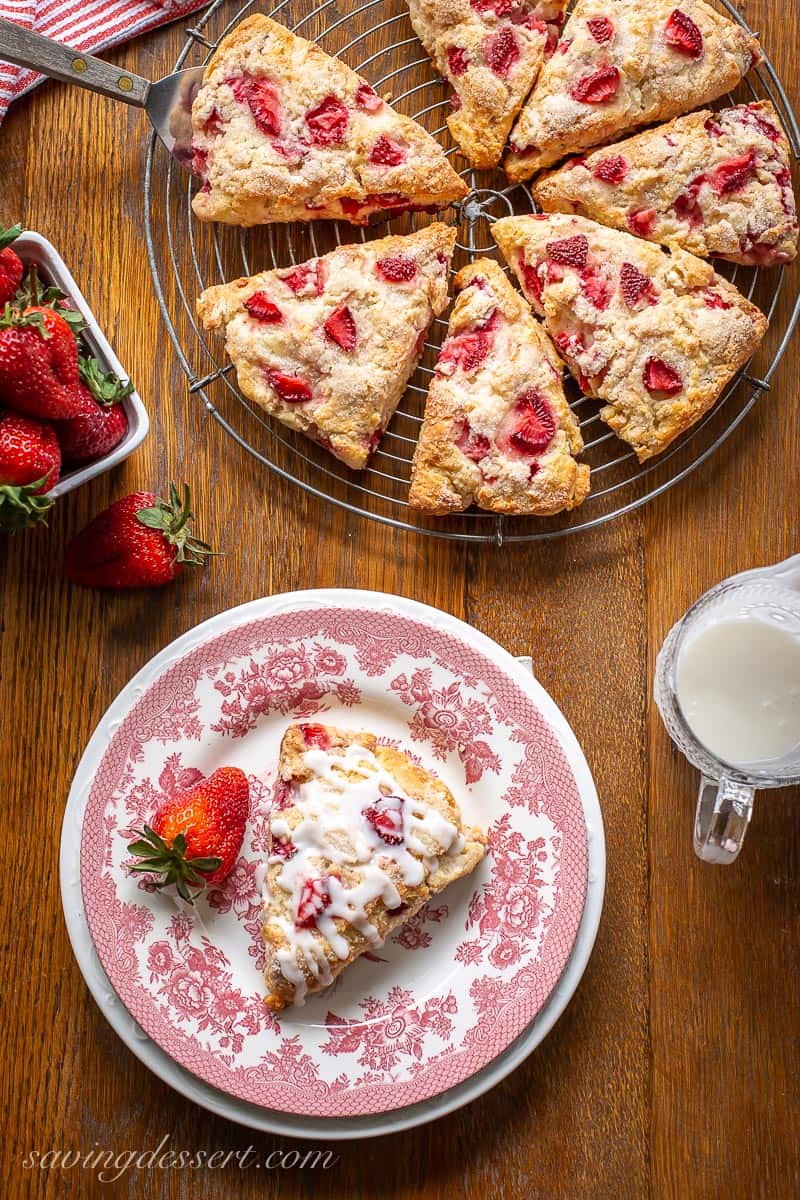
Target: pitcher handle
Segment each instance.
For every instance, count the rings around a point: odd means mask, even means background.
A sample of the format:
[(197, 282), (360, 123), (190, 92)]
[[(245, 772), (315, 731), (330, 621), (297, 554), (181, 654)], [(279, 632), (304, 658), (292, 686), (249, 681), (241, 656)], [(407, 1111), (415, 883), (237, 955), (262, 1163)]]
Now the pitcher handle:
[(694, 832), (694, 849), (699, 858), (712, 864), (725, 865), (732, 863), (739, 854), (752, 813), (755, 789), (751, 786), (725, 777), (717, 781), (703, 776), (700, 782)]

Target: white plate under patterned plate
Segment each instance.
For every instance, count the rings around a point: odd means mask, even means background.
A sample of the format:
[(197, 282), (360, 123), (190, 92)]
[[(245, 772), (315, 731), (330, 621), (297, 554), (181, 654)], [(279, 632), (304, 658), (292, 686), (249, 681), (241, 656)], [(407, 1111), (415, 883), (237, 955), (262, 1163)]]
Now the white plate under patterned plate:
[[(576, 985), (594, 938), (602, 894), (602, 828), (595, 829), (594, 905), (586, 926), (587, 820), (600, 827), (599, 809), (588, 767), (561, 713), (525, 668), (489, 639), (449, 615), (396, 596), (337, 590), (274, 596), (221, 614), (180, 638), (148, 664), (122, 692), (96, 729), (76, 775), (65, 817), (62, 845), (62, 893), (72, 944), (92, 992), (131, 1048), (158, 1072), (196, 1099), (247, 1123), (308, 1136), (358, 1136), (413, 1124), (457, 1106), (504, 1076), (535, 1025), (543, 1037)], [(280, 736), (291, 717), (314, 715), (351, 728), (369, 728), (437, 772), (461, 799), (465, 817), (489, 830), (491, 854), (474, 875), (447, 890), (375, 955), (358, 961), (327, 993), (274, 1019), (261, 1004), (258, 888), (271, 786)], [(163, 793), (188, 784), (224, 762), (243, 767), (251, 781), (251, 817), (241, 857), (231, 877), (193, 910), (167, 895), (150, 892), (124, 869), (128, 829), (148, 819)], [(554, 1010), (549, 1000), (567, 965), (580, 925), (584, 934), (577, 976)], [(136, 1024), (119, 1012), (118, 996)]]

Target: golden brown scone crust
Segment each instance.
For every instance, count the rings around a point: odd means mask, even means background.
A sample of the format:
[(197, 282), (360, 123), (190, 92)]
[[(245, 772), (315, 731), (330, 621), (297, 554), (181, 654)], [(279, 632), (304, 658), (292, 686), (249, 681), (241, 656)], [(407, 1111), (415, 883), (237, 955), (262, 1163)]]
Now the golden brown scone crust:
[[(198, 299), (197, 312), (205, 328), (225, 335), (227, 351), (236, 368), (238, 385), (245, 396), (285, 424), (319, 441), (350, 467), (362, 470), (399, 402), (420, 355), (428, 325), (447, 306), (449, 265), (457, 231), (435, 222), (418, 232), (339, 248), (307, 265), (309, 285), (296, 296), (283, 280), (292, 271), (274, 270), (207, 289)], [(347, 353), (327, 336), (324, 326), (331, 314), (346, 306), (355, 326), (356, 345)], [(286, 403), (270, 383), (270, 370), (307, 380), (313, 398), (307, 403)], [(282, 317), (280, 323), (265, 324), (249, 314), (244, 303), (257, 292), (275, 304)], [(413, 279), (387, 283), (375, 265), (385, 259), (403, 259), (416, 268)], [(322, 293), (317, 295), (318, 270), (324, 283)]]
[[(606, 402), (599, 416), (645, 460), (659, 453), (711, 408), (729, 381), (750, 358), (767, 330), (767, 318), (706, 262), (680, 250), (669, 252), (628, 234), (606, 228), (582, 217), (556, 213), (542, 218), (528, 216), (507, 218), (494, 223), (493, 233), (501, 251), (519, 279), (527, 298), (542, 317), (566, 362), (586, 392)], [(665, 380), (671, 382), (668, 390), (652, 386)]]
[[(491, 169), (499, 163), (509, 131), (545, 60), (554, 48), (568, 0), (541, 0), (527, 10), (528, 22), (514, 22), (501, 5), (476, 4), (466, 0), (407, 0), (413, 27), (439, 71), (452, 85), (455, 93), (454, 110), (447, 118), (449, 129), (474, 168)], [(511, 60), (508, 70), (504, 70), (505, 61)]]
[[(678, 10), (674, 0), (579, 0), (567, 21), (559, 48), (545, 65), (511, 135), (511, 151), (504, 162), (509, 179), (516, 182), (565, 157), (611, 141), (621, 134), (649, 123), (666, 120), (730, 92), (760, 56), (759, 43), (737, 24), (700, 0), (682, 0)], [(677, 10), (690, 20), (702, 35), (702, 51), (695, 57), (669, 43), (666, 27)], [(587, 102), (580, 98), (582, 83), (599, 71), (617, 72), (615, 92), (604, 99)], [(612, 35), (599, 42), (587, 22), (611, 21)]]
[[(550, 515), (580, 505), (589, 490), (589, 467), (574, 460), (584, 446), (578, 424), (566, 400), (562, 382), (563, 365), (547, 334), (494, 260), (482, 259), (462, 269), (456, 279), (457, 298), (450, 319), (447, 339), (428, 394), (423, 425), (413, 462), (409, 504), (429, 516), (466, 509), (472, 503), (490, 511), (518, 515)], [(525, 421), (525, 397), (545, 406), (555, 430), (548, 448), (537, 454), (522, 454), (509, 438)], [(489, 345), (486, 357), (476, 364), (448, 360), (448, 349), (466, 344), (452, 339), (477, 336), (479, 346)], [(479, 332), (488, 324), (491, 332)]]
[[(449, 853), (436, 855), (437, 843), (427, 840), (426, 845), (431, 857), (437, 856), (434, 869), (426, 868), (424, 881), (418, 885), (408, 886), (392, 859), (382, 858), (381, 866), (391, 877), (402, 899), (403, 911), (390, 914), (381, 898), (366, 904), (367, 916), (382, 940), (416, 913), (430, 897), (473, 870), (485, 855), (486, 839), (482, 830), (463, 826), (459, 809), (448, 788), (397, 750), (379, 745), (371, 733), (350, 733), (328, 725), (323, 727), (330, 739), (329, 753), (343, 752), (352, 745), (362, 746), (387, 771), (410, 799), (419, 799), (459, 829), (462, 837)], [(286, 977), (279, 955), (290, 947), (285, 926), (293, 921), (290, 895), (277, 884), (284, 861), (271, 861), (268, 865), (262, 929), (266, 950), (265, 981), (267, 989), (266, 1004), (275, 1012), (296, 1001), (296, 984)], [(302, 973), (308, 995), (321, 990), (366, 950), (374, 949), (374, 944), (346, 920), (335, 917), (336, 931), (348, 941), (348, 957), (341, 959), (317, 927), (312, 930), (313, 948), (323, 969), (313, 973), (299, 950), (293, 962)], [(300, 726), (288, 727), (280, 751), (279, 776), (282, 781), (304, 783), (314, 775), (305, 762), (307, 746)], [(346, 887), (358, 886), (360, 879), (358, 868), (332, 862), (321, 849), (314, 862), (321, 874), (336, 872)], [(305, 819), (302, 808), (295, 804), (279, 813), (291, 831)], [(347, 846), (347, 833), (336, 834), (338, 847)], [(358, 778), (357, 772), (342, 770), (341, 779)], [(421, 862), (424, 857), (411, 851)]]
[[(210, 61), (192, 110), (195, 167), (204, 177), (204, 186), (193, 198), (193, 210), (199, 219), (243, 226), (274, 222), (336, 218), (363, 225), (373, 213), (397, 207), (444, 207), (466, 195), (467, 187), (451, 168), (441, 147), (418, 123), (399, 114), (376, 98), (363, 101), (364, 80), (342, 62), (263, 15), (246, 18), (224, 39)], [(346, 129), (325, 144), (316, 143), (307, 118), (333, 99), (346, 109)], [(241, 80), (265, 81), (275, 87), (260, 128)], [(402, 162), (374, 162), (371, 156), (380, 137), (388, 138)], [(397, 195), (396, 204), (375, 202), (368, 197)]]
[(715, 256), (746, 265), (772, 266), (792, 261), (797, 253), (798, 228), (789, 159), (790, 147), (775, 109), (767, 100), (716, 111), (701, 110), (604, 148), (539, 177), (532, 190), (540, 207), (547, 212), (575, 212), (609, 226), (633, 232), (651, 241), (681, 248), (701, 257)]

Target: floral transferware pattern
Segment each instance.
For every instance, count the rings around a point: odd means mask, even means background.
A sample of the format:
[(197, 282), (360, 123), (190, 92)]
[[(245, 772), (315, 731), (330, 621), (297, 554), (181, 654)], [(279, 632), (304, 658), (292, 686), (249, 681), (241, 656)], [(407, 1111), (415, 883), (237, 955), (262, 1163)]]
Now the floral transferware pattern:
[[(390, 612), (342, 607), (286, 612), (234, 627), (176, 660), (134, 704), (113, 734), (91, 788), (81, 838), (81, 880), (93, 942), (112, 984), (135, 1019), (176, 1061), (208, 1082), (242, 1099), (291, 1112), (335, 1116), (385, 1111), (435, 1095), (477, 1071), (506, 1047), (539, 1011), (562, 972), (579, 924), (586, 888), (586, 832), (578, 789), (558, 740), (522, 686), (487, 657), (453, 634)], [(273, 1016), (263, 1006), (260, 893), (278, 742), (288, 720), (318, 714), (351, 727), (369, 728), (439, 772), (462, 800), (466, 818), (487, 828), (490, 854), (474, 875), (449, 889), (304, 1008)], [(225, 761), (243, 767), (250, 781), (251, 811), (244, 846), (232, 874), (192, 909), (125, 870), (129, 831), (149, 819), (165, 794), (190, 785)]]

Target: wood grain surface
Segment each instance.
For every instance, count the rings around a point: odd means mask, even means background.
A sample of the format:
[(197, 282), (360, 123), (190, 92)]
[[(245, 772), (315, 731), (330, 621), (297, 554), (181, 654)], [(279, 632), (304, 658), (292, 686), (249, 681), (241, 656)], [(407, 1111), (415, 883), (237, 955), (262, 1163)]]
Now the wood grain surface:
[[(2, 1111), (6, 1126), (2, 1194), (11, 1197), (247, 1198), (284, 1197), (506, 1200), (789, 1199), (800, 1194), (800, 890), (797, 793), (761, 795), (741, 861), (727, 870), (701, 865), (690, 848), (696, 777), (665, 736), (649, 695), (655, 655), (668, 628), (700, 593), (724, 576), (798, 551), (798, 341), (793, 343), (766, 396), (708, 464), (653, 505), (596, 533), (545, 546), (465, 547), (392, 531), (307, 496), (244, 455), (191, 397), (158, 312), (144, 248), (142, 178), (146, 134), (141, 115), (77, 90), (49, 84), (13, 107), (0, 133), (0, 222), (21, 221), (52, 239), (70, 266), (151, 412), (152, 433), (132, 460), (57, 504), (49, 526), (0, 544), (2, 590), (0, 744), (3, 809)], [(305, 586), (354, 586), (400, 592), (463, 617), (517, 654), (532, 653), (538, 677), (561, 706), (585, 749), (603, 804), (608, 845), (608, 894), (595, 952), (573, 1002), (546, 1041), (522, 1067), (482, 1100), (417, 1132), (335, 1146), (338, 1162), (329, 1170), (130, 1171), (116, 1183), (103, 1184), (89, 1171), (29, 1171), (23, 1159), (33, 1149), (153, 1148), (169, 1133), (172, 1147), (214, 1150), (292, 1148), (292, 1141), (253, 1133), (196, 1108), (152, 1075), (120, 1043), (92, 1001), (74, 961), (62, 921), (57, 869), (61, 818), (72, 774), (96, 722), (128, 678), (170, 640), (220, 610), (262, 595)], [(111, 595), (68, 587), (60, 572), (65, 541), (113, 498), (172, 478), (193, 482), (202, 535), (225, 549), (225, 559), (157, 594)], [(798, 104), (799, 4), (750, 0), (744, 7)], [(155, 78), (171, 66), (183, 41), (183, 29), (172, 27), (108, 56), (127, 68)], [(791, 272), (777, 323), (785, 318), (800, 272)]]

